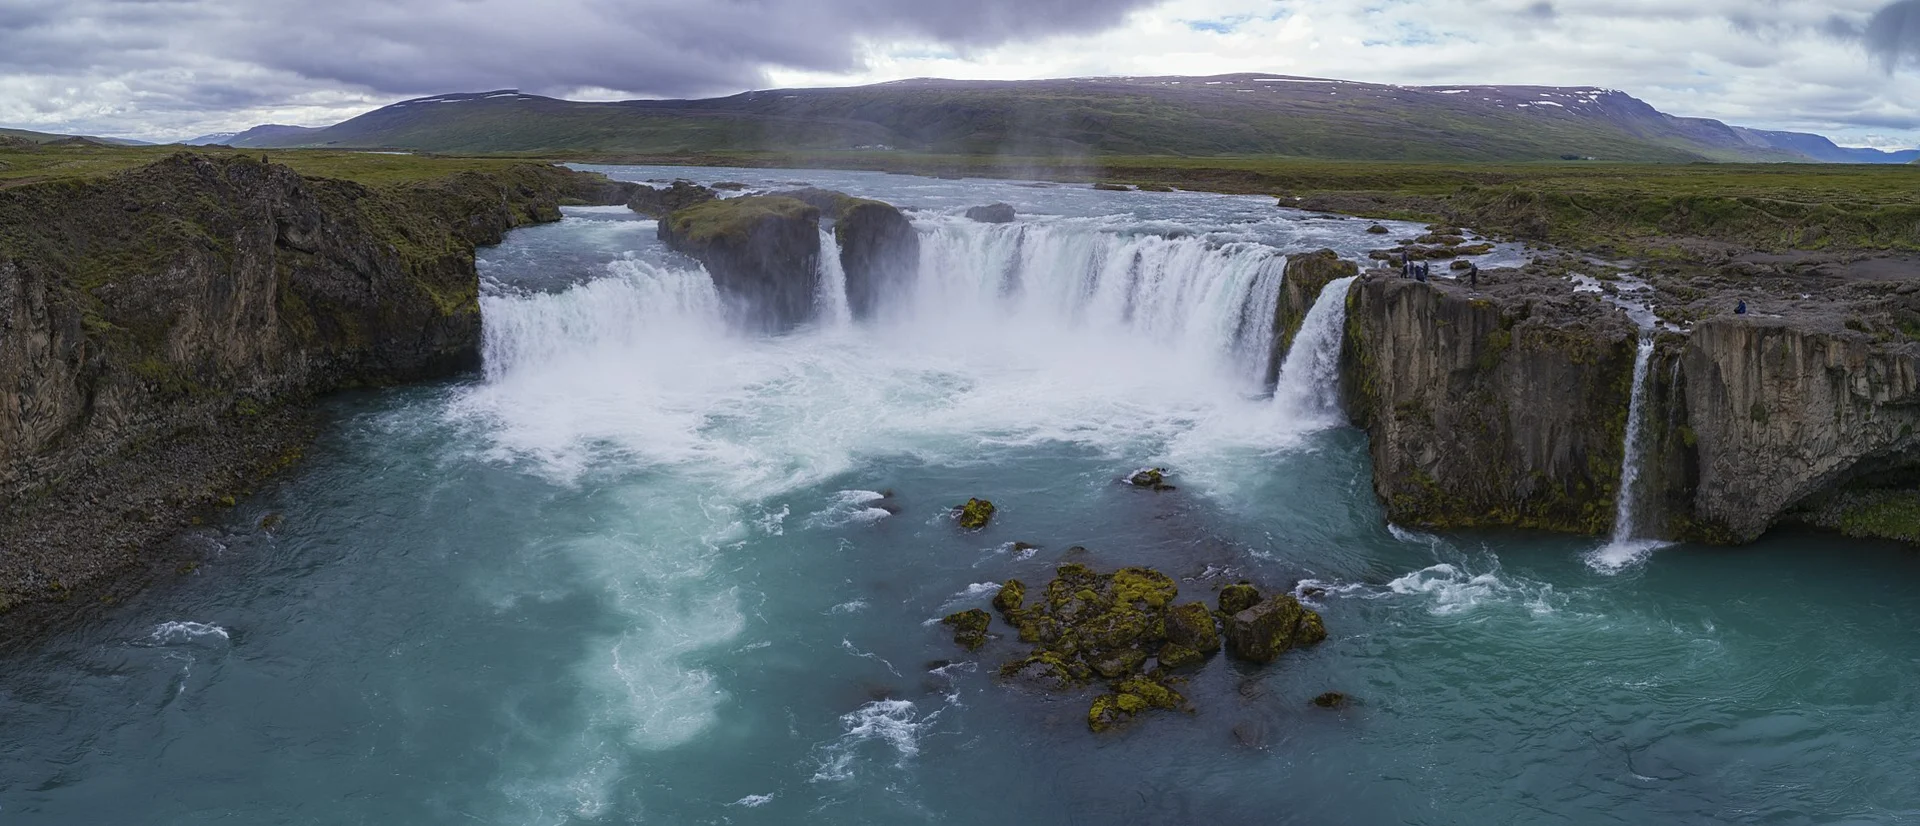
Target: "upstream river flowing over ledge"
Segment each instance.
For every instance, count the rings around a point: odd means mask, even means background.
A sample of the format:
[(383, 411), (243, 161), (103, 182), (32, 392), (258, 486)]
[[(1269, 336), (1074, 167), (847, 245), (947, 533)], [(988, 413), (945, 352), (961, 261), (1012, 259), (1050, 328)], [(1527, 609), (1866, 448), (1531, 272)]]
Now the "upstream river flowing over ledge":
[[(321, 439), (301, 468), (189, 539), (209, 548), (199, 570), (8, 656), (0, 670), (0, 823), (987, 824), (1018, 823), (1893, 823), (1920, 817), (1920, 561), (1900, 547), (1783, 530), (1738, 551), (1681, 545), (1621, 556), (1596, 539), (1512, 532), (1429, 535), (1389, 526), (1373, 493), (1367, 435), (1347, 424), (1337, 387), (1347, 279), (1328, 284), (1281, 360), (1269, 350), (1287, 256), (1327, 248), (1355, 260), (1382, 245), (1367, 221), (1274, 209), (1270, 199), (811, 171), (600, 167), (617, 180), (820, 186), (905, 207), (921, 245), (919, 275), (867, 320), (854, 321), (833, 256), (824, 256), (820, 317), (782, 336), (738, 331), (705, 271), (656, 240), (656, 223), (622, 207), (582, 207), (481, 251), (484, 369), (460, 381), (336, 397)], [(1098, 735), (1087, 730), (1087, 693), (1044, 694), (1001, 679), (999, 665), (1024, 653), (1005, 625), (978, 651), (959, 648), (941, 617), (988, 605), (1004, 580), (1045, 584), (1064, 563), (1163, 570), (1192, 601), (1243, 579), (1295, 594), (1324, 618), (1328, 639), (1261, 669), (1216, 656), (1181, 685), (1194, 713), (1158, 712)], [(999, 506), (985, 530), (959, 531), (950, 509), (977, 496)], [(1147, 491), (1123, 481), (1143, 467), (1165, 468), (1177, 490)], [(970, 221), (969, 206), (1013, 204), (1013, 223)]]

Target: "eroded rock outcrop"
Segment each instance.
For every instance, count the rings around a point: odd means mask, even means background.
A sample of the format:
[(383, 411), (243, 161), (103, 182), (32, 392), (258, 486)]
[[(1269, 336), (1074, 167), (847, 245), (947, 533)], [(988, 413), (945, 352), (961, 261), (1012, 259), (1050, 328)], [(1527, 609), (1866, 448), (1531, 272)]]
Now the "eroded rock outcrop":
[(775, 194), (800, 200), (820, 209), (824, 220), (832, 225), (846, 282), (848, 306), (856, 319), (872, 318), (888, 297), (912, 282), (919, 269), (920, 239), (908, 218), (897, 208), (884, 202), (850, 196), (836, 191), (809, 188)]
[(717, 194), (713, 190), (684, 180), (678, 180), (665, 187), (635, 185), (626, 202), (629, 209), (640, 214), (662, 219), (676, 211), (717, 199)]
[(1883, 341), (1861, 331), (1833, 330), (1785, 318), (1724, 317), (1702, 321), (1687, 339), (1681, 358), (1686, 433), (1671, 450), (1691, 450), (1698, 480), (1688, 480), (1693, 491), (1690, 532), (1708, 537), (1743, 542), (1759, 537), (1783, 511), (1853, 480), (1909, 470), (1920, 460), (1920, 346), (1906, 341)]
[(819, 209), (798, 199), (776, 196), (751, 196), (704, 202), (675, 211), (659, 223), (658, 237), (673, 249), (702, 263), (727, 303), (736, 323), (744, 327), (775, 332), (787, 331), (814, 318), (819, 282)]
[(1637, 337), (1635, 327), (1622, 313), (1590, 294), (1572, 294), (1562, 283), (1547, 290), (1473, 294), (1452, 284), (1424, 283), (1373, 272), (1350, 289), (1343, 359), (1343, 392), (1351, 419), (1370, 432), (1375, 487), (1392, 522), (1443, 529), (1501, 525), (1597, 534), (1610, 528), (1621, 460)]
[(290, 404), (333, 389), (442, 376), (477, 364), (481, 329), (474, 247), (498, 242), (511, 227), (558, 219), (561, 202), (619, 203), (627, 194), (623, 184), (531, 163), (379, 187), (302, 175), (251, 156), (182, 153), (118, 175), (0, 189), (0, 388), (0, 536), (0, 605), (77, 585), (129, 564), (147, 544), (184, 526), (189, 509), (220, 499), (297, 455), (303, 431), (287, 422)]

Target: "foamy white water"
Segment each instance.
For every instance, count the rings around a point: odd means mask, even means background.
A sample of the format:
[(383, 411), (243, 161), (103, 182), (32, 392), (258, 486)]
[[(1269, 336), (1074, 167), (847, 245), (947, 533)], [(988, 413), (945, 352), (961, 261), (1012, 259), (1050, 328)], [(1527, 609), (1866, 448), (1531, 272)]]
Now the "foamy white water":
[(1303, 320), (1300, 331), (1285, 357), (1274, 393), (1274, 404), (1290, 416), (1307, 423), (1327, 422), (1339, 416), (1340, 360), (1345, 333), (1346, 301), (1355, 277), (1344, 277), (1328, 283)]

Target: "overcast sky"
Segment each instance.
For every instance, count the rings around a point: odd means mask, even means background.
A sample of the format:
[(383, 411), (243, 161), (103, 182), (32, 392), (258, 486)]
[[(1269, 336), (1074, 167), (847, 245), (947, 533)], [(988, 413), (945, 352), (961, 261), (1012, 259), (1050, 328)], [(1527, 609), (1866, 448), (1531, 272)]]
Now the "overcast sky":
[(172, 140), (270, 122), (322, 126), (410, 96), (508, 88), (563, 97), (600, 99), (706, 96), (779, 86), (841, 85), (924, 76), (1010, 79), (1071, 76), (1271, 72), (1400, 84), (1512, 83), (1599, 86), (1627, 91), (1672, 114), (1712, 117), (1741, 125), (1819, 132), (1851, 145), (1920, 147), (1920, 0), (1340, 0), (519, 0), (0, 0), (0, 125), (62, 132)]

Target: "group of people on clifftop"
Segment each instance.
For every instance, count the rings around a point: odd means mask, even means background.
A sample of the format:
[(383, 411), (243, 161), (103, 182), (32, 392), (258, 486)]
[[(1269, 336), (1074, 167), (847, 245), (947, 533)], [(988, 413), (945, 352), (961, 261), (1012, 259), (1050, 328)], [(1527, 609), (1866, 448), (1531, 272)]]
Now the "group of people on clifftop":
[[(1403, 278), (1410, 278), (1423, 283), (1429, 282), (1431, 276), (1428, 262), (1416, 262), (1412, 260), (1409, 251), (1402, 250), (1401, 262)], [(1468, 261), (1465, 278), (1470, 287), (1478, 288), (1478, 265)]]

